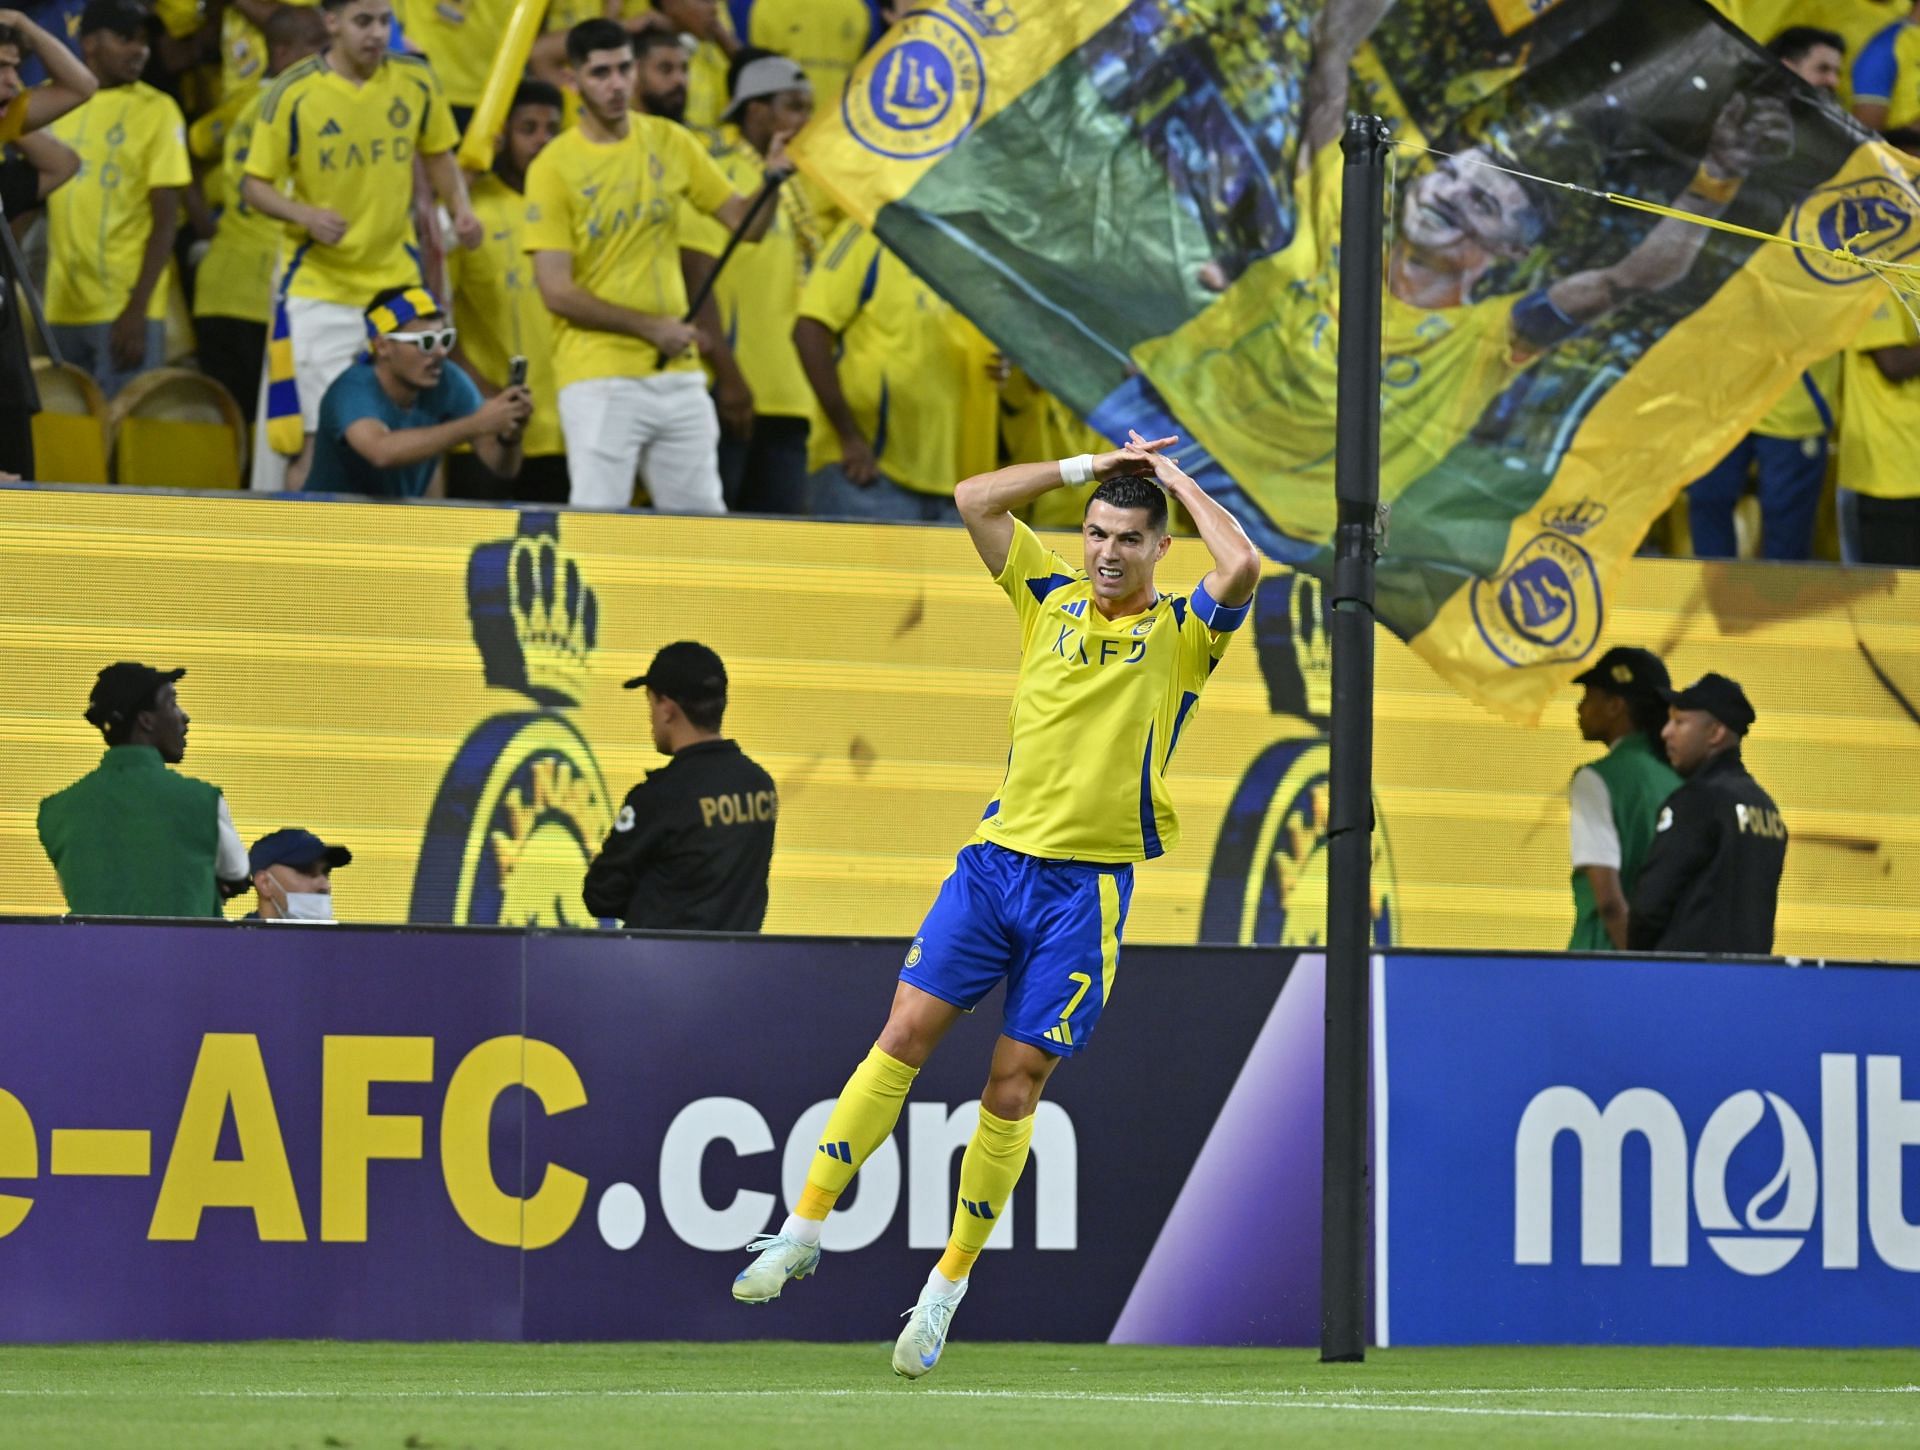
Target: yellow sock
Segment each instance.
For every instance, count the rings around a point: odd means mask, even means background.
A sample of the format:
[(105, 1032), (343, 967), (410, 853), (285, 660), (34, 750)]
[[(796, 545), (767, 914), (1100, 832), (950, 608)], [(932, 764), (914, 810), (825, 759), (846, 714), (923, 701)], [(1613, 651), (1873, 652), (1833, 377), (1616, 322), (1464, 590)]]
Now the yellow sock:
[(978, 1126), (963, 1155), (957, 1207), (950, 1242), (940, 1262), (939, 1273), (955, 1283), (967, 1277), (1012, 1194), (1026, 1163), (1034, 1127), (1034, 1116), (1010, 1122), (981, 1109)]
[(828, 1120), (808, 1173), (807, 1184), (793, 1212), (802, 1219), (824, 1220), (864, 1160), (884, 1142), (893, 1129), (917, 1071), (887, 1054), (876, 1045), (849, 1078)]

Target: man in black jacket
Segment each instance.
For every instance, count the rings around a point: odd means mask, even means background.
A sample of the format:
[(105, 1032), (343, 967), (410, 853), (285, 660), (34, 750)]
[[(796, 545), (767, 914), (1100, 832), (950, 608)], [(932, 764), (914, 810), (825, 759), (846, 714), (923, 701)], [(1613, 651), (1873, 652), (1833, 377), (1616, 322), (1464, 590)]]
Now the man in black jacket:
[(584, 902), (596, 917), (620, 917), (628, 928), (758, 931), (764, 919), (778, 798), (772, 778), (719, 731), (727, 700), (727, 679), (720, 657), (705, 645), (683, 640), (660, 649), (647, 674), (626, 682), (626, 689), (646, 688), (654, 747), (672, 759), (629, 793), (612, 832), (588, 870), (583, 891)]
[(1685, 780), (1660, 810), (1653, 844), (1630, 905), (1629, 948), (1638, 951), (1767, 954), (1772, 951), (1777, 896), (1789, 835), (1774, 802), (1747, 771), (1740, 757), (1741, 742), (1757, 716), (1740, 686), (1722, 675), (1711, 673), (1669, 698), (1670, 718), (1662, 734), (1671, 764)]

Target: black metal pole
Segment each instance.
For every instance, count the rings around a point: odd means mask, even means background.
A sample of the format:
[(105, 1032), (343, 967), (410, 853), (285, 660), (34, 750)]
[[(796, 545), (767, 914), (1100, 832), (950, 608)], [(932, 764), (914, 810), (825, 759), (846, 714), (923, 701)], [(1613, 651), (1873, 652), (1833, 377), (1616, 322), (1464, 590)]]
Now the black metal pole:
[[(745, 233), (753, 224), (760, 213), (775, 196), (786, 178), (769, 177), (757, 193), (740, 225), (730, 236), (721, 254), (693, 296), (682, 320), (689, 324), (693, 323), (717, 284), (720, 275), (743, 242)], [(657, 357), (656, 371), (664, 369), (673, 359), (663, 352)]]
[(1369, 971), (1375, 564), (1380, 536), (1379, 482), (1383, 213), (1387, 123), (1377, 116), (1350, 116), (1342, 141), (1345, 160), (1342, 197), (1336, 463), (1337, 518), (1330, 632), (1333, 661), (1325, 1030), (1321, 1346), (1323, 1363), (1365, 1359), (1367, 1259), (1367, 1082)]

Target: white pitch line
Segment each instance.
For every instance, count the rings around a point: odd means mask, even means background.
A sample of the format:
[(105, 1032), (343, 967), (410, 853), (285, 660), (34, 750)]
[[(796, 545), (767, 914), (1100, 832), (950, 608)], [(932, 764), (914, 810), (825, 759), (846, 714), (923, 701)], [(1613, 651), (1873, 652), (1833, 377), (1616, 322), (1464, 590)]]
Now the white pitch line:
[[(1487, 1418), (1535, 1418), (1666, 1423), (1703, 1423), (1909, 1430), (1911, 1424), (1889, 1420), (1734, 1413), (1717, 1414), (1670, 1411), (1593, 1410), (1424, 1404), (1410, 1402), (1370, 1403), (1350, 1397), (1305, 1398), (1294, 1392), (1243, 1392), (1241, 1396), (969, 1389), (893, 1389), (750, 1390), (619, 1389), (352, 1391), (295, 1389), (189, 1390), (150, 1393), (201, 1399), (394, 1400), (464, 1399), (491, 1400), (572, 1398), (690, 1400), (899, 1398), (903, 1395), (938, 1398), (1068, 1402), (1090, 1404), (1136, 1404), (1287, 1411), (1352, 1412), (1383, 1414), (1437, 1414)], [(0, 1389), (0, 1395), (93, 1398), (145, 1398), (143, 1392), (131, 1391), (95, 1396), (84, 1390), (48, 1387), (36, 1389)]]

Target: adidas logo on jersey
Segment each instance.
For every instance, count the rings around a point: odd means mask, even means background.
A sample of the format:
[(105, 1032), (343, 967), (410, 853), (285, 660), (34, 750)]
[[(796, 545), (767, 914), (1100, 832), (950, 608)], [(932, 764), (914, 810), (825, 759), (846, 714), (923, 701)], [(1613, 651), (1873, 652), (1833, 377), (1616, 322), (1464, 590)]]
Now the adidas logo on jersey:
[(1088, 603), (1084, 599), (1061, 605), (1061, 611), (1077, 619), (1084, 619)]
[(322, 137), (337, 136), (343, 133), (342, 128), (336, 119), (329, 118), (320, 129), (319, 134)]

